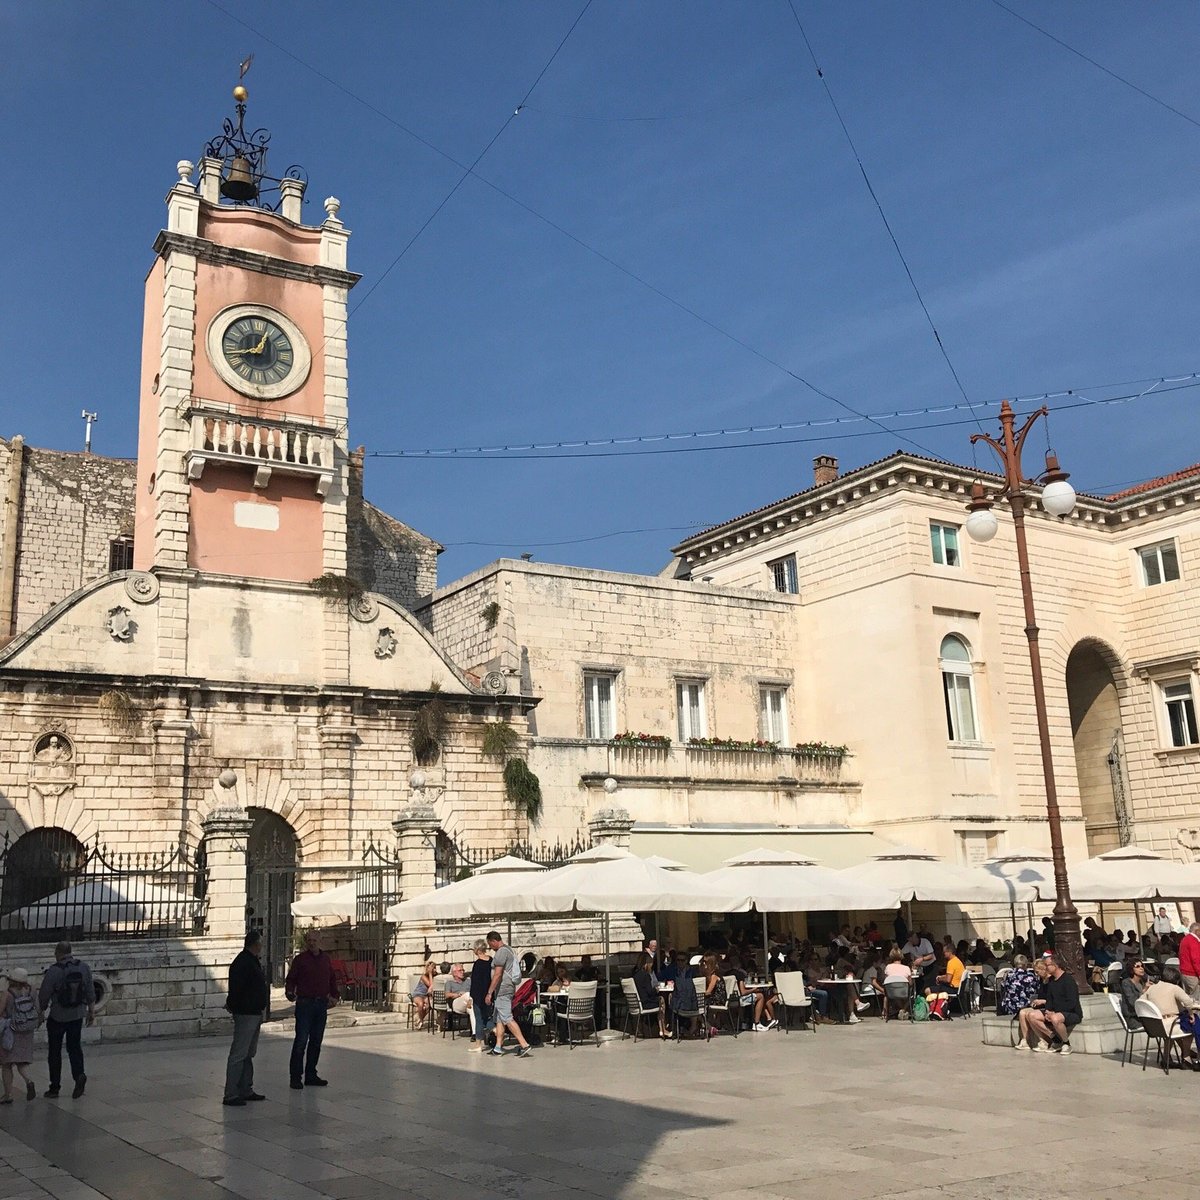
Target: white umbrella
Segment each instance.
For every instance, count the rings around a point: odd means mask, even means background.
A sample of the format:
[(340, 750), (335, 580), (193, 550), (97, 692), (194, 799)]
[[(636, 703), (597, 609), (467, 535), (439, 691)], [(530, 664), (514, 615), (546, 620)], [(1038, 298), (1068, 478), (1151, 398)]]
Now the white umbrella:
[(8, 928), (51, 929), (80, 926), (90, 930), (99, 925), (130, 925), (159, 919), (163, 916), (190, 913), (199, 902), (194, 897), (169, 889), (148, 885), (138, 878), (116, 879), (108, 881), (92, 880), (73, 886), (6, 915), (3, 923)]
[(721, 868), (699, 876), (709, 887), (734, 893), (747, 892), (759, 912), (799, 912), (831, 910), (867, 910), (897, 908), (896, 894), (889, 889), (848, 878), (846, 873), (817, 865), (815, 861), (796, 852), (759, 849), (727, 859)]
[(873, 856), (865, 862), (841, 871), (843, 877), (891, 892), (896, 902), (924, 901), (965, 904), (1029, 902), (1037, 896), (1037, 889), (1031, 884), (1025, 884), (996, 875), (981, 868), (955, 866), (926, 851), (909, 847), (894, 847)]
[[(1004, 880), (1014, 887), (1014, 897), (1010, 905), (1014, 940), (1017, 935), (1015, 911), (1017, 889), (1033, 887), (1041, 900), (1056, 900), (1056, 886), (1054, 876), (1052, 851), (1023, 848), (1013, 848), (1001, 854), (993, 857), (983, 864), (983, 870), (999, 879)], [(1036, 932), (1033, 927), (1033, 898), (1025, 898), (1030, 932), (1036, 938)], [(1037, 951), (1035, 944), (1030, 946), (1031, 952)]]
[(534, 911), (523, 905), (522, 895), (528, 888), (534, 875), (546, 875), (546, 869), (540, 865), (512, 856), (504, 856), (480, 867), (469, 878), (443, 886), (421, 896), (392, 905), (386, 910), (385, 919), (394, 922), (456, 919)]
[(1200, 895), (1200, 864), (1178, 862), (1154, 851), (1135, 846), (1128, 846), (1102, 853), (1070, 872), (1071, 891), (1074, 898), (1086, 901), (1134, 901), (1158, 899), (1187, 900)]
[(358, 908), (358, 881), (353, 881), (295, 900), (291, 905), (292, 916), (309, 918), (332, 916), (353, 920), (356, 916)]

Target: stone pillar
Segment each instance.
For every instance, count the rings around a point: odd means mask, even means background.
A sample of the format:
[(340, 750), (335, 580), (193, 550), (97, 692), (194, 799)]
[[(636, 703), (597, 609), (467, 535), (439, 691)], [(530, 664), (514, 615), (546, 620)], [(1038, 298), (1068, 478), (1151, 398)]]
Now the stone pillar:
[(246, 931), (247, 886), (246, 850), (252, 822), (243, 809), (216, 809), (202, 824), (207, 859), (208, 885), (207, 931), (210, 935), (243, 937)]
[(180, 835), (181, 845), (186, 836), (189, 776), (188, 745), (195, 727), (189, 715), (185, 693), (172, 689), (164, 696), (156, 710), (152, 722), (154, 733), (154, 806), (169, 818), (177, 815), (180, 822)]
[(633, 821), (627, 809), (614, 807), (597, 811), (588, 823), (590, 837), (593, 846), (607, 844), (628, 849)]
[(321, 227), (320, 262), (323, 268), (333, 268), (323, 284), (323, 343), (325, 416), (333, 444), (333, 477), (323, 502), (323, 571), (337, 574), (347, 574), (347, 540), (346, 529), (349, 461), (348, 434), (348, 379), (347, 308), (349, 288), (356, 277), (347, 275), (347, 245), (350, 234), (338, 217), (340, 202), (333, 196), (324, 201), (327, 218)]
[[(397, 850), (401, 865), (400, 883), (404, 900), (430, 892), (436, 885), (436, 845), (440, 826), (432, 806), (417, 802), (403, 809), (392, 824), (397, 837)], [(426, 955), (426, 947), (437, 932), (433, 924), (403, 923), (397, 926), (392, 952), (391, 972), (391, 1000), (394, 1007), (407, 991), (411, 975), (419, 974)]]
[[(328, 711), (318, 729), (322, 758), (322, 806), (324, 819), (321, 852), (323, 856), (354, 858), (360, 848), (355, 846), (354, 775), (353, 753), (358, 737), (349, 712), (340, 708)], [(332, 831), (340, 824), (345, 830), (345, 843)], [(336, 838), (338, 845), (329, 844)]]
[(283, 216), (289, 220), (299, 224), (302, 217), (302, 202), (306, 186), (305, 181), (297, 178), (283, 178), (280, 182), (279, 190), (281, 199), (280, 210)]

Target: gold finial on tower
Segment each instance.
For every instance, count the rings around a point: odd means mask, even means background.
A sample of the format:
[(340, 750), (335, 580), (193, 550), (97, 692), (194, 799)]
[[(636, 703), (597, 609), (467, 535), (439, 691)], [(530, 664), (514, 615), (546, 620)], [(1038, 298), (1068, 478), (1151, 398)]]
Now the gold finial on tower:
[(248, 97), (248, 92), (246, 88), (239, 84), (233, 90), (233, 97), (237, 103), (245, 103)]

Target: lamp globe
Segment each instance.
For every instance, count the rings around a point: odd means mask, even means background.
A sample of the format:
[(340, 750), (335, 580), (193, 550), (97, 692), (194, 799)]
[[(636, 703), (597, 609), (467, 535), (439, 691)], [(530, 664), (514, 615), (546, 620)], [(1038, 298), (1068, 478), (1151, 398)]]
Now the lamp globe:
[(998, 520), (994, 512), (989, 508), (981, 508), (971, 512), (966, 519), (966, 528), (969, 535), (973, 540), (982, 543), (991, 542), (998, 530)]
[(1045, 510), (1052, 515), (1061, 518), (1065, 518), (1073, 511), (1076, 501), (1076, 493), (1073, 487), (1065, 480), (1060, 479), (1047, 483), (1042, 490), (1041, 501)]

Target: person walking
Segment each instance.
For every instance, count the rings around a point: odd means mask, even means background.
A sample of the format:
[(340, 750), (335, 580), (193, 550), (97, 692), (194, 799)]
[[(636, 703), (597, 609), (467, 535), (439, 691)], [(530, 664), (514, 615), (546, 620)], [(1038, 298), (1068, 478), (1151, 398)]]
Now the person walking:
[(264, 1096), (256, 1092), (253, 1087), (254, 1065), (260, 1030), (269, 998), (269, 987), (261, 964), (262, 936), (256, 929), (247, 934), (243, 949), (230, 964), (228, 993), (225, 1007), (233, 1019), (233, 1037), (228, 1059), (223, 1104), (229, 1106), (243, 1106), (248, 1102), (265, 1100)]
[(20, 967), (9, 969), (7, 990), (0, 997), (0, 1072), (3, 1082), (3, 1094), (0, 1104), (13, 1104), (13, 1075), (14, 1067), (25, 1084), (27, 1102), (36, 1098), (36, 1088), (27, 1071), (33, 1060), (33, 1034), (41, 1022), (41, 1015), (29, 984), (27, 971)]
[(89, 1028), (95, 1021), (95, 992), (91, 971), (87, 963), (75, 957), (70, 941), (60, 941), (55, 947), (55, 963), (48, 968), (42, 978), (37, 1003), (39, 1012), (48, 1012), (47, 1021), (49, 1086), (44, 1095), (53, 1099), (61, 1094), (62, 1048), (65, 1041), (74, 1084), (72, 1099), (83, 1097), (87, 1081), (82, 1045), (82, 1031), (85, 1020)]
[(516, 983), (520, 980), (520, 973), (513, 951), (505, 944), (499, 932), (494, 930), (488, 933), (486, 940), (492, 952), (492, 971), (488, 991), (485, 996), (485, 1003), (494, 1005), (496, 1045), (491, 1049), (491, 1055), (502, 1056), (506, 1028), (512, 1033), (519, 1045), (518, 1057), (527, 1057), (531, 1051), (513, 1014), (512, 1006)]
[(488, 943), (482, 938), (475, 942), (473, 947), (475, 958), (470, 977), (470, 992), (473, 1018), (472, 1043), (478, 1042), (478, 1046), (481, 1051), (486, 1052), (486, 1032), (493, 1024), (493, 1015), (490, 1006), (486, 999), (491, 981), (492, 967)]
[(295, 1035), (290, 1057), (290, 1088), (300, 1090), (306, 1086), (325, 1087), (329, 1082), (316, 1074), (329, 1008), (336, 1006), (339, 996), (331, 958), (321, 950), (319, 932), (313, 928), (304, 935), (305, 948), (293, 958), (285, 980), (285, 997), (295, 1005)]

